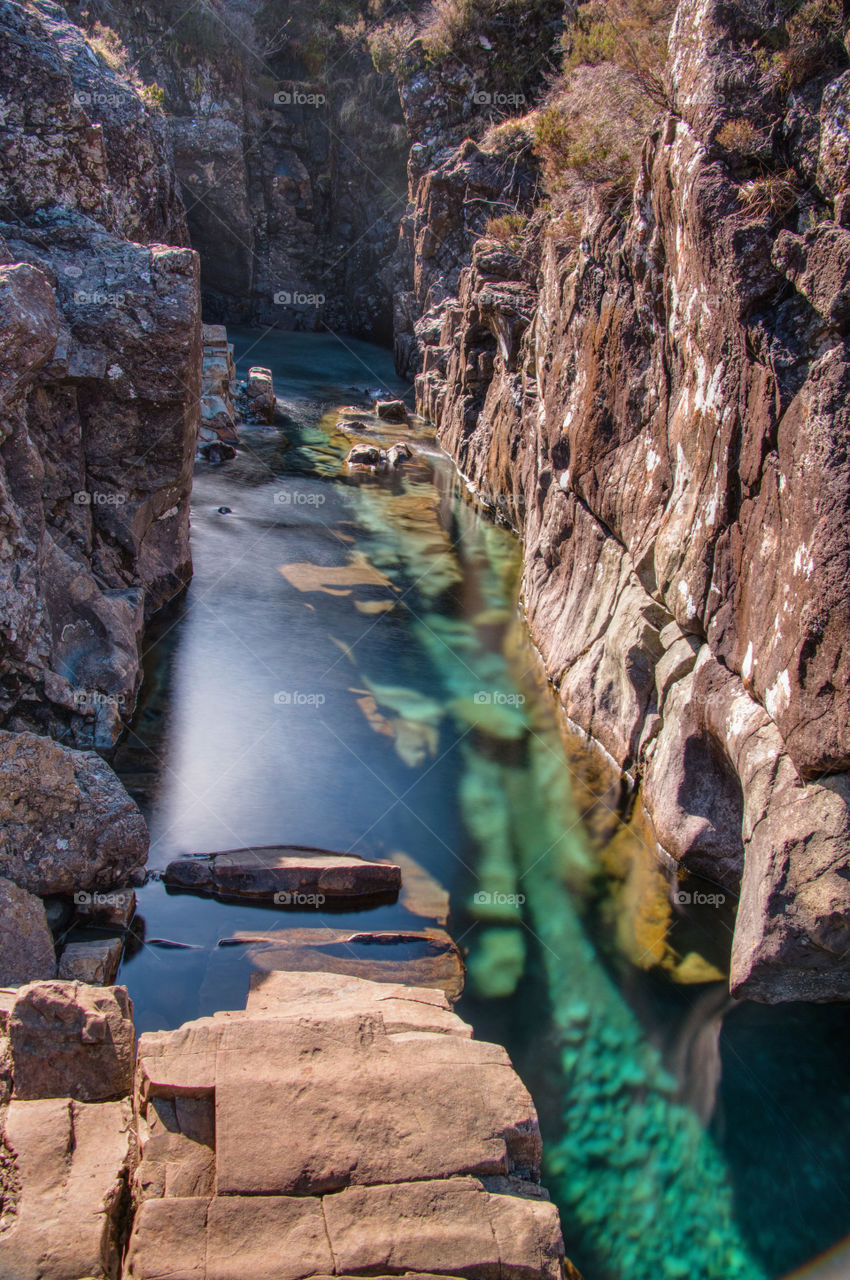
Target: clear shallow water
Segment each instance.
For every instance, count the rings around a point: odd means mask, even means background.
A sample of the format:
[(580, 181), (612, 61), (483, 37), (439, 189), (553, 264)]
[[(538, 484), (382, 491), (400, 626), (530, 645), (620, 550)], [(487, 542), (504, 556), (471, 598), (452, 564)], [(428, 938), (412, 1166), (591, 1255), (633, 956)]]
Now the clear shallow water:
[[(400, 851), (420, 862), (452, 895), (451, 932), (467, 953), (468, 986), (458, 1010), (482, 1035), (505, 1043), (538, 1102), (546, 1147), (546, 1183), (561, 1208), (568, 1252), (589, 1280), (774, 1279), (850, 1234), (848, 1009), (732, 1007), (722, 982), (734, 903), (671, 907), (669, 889), (638, 821), (622, 825), (620, 785), (560, 722), (515, 608), (518, 548), (512, 536), (473, 510), (453, 469), (425, 433), (413, 431), (418, 457), (391, 478), (346, 474), (341, 463), (351, 442), (335, 432), (336, 406), (365, 403), (366, 387), (400, 391), (388, 353), (354, 341), (299, 334), (234, 333), (242, 371), (255, 362), (271, 366), (288, 420), (282, 429), (251, 429), (238, 459), (222, 468), (198, 470), (193, 505), (194, 580), (185, 595), (162, 613), (149, 637), (143, 700), (115, 763), (150, 821), (153, 869), (181, 853), (267, 843), (301, 843), (386, 857)], [(143, 927), (122, 968), (143, 1031), (244, 1003), (252, 961), (247, 948), (217, 945), (234, 934), (320, 926), (420, 929), (426, 922), (401, 903), (359, 912), (278, 911), (175, 894), (154, 880), (139, 893)]]

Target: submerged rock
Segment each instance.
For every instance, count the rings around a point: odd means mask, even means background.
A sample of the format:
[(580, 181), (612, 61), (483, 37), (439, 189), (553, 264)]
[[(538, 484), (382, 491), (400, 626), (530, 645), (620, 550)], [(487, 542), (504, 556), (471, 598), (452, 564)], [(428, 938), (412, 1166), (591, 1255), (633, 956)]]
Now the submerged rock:
[(150, 840), (140, 811), (109, 766), (94, 752), (73, 750), (38, 735), (0, 732), (0, 873), (35, 894), (73, 894), (142, 879)]
[(223, 941), (219, 945), (246, 945), (251, 963), (260, 969), (335, 973), (379, 982), (404, 983), (412, 986), (441, 989), (451, 1001), (460, 998), (464, 983), (464, 965), (458, 947), (443, 929), (366, 931), (356, 932), (325, 927), (312, 929), (292, 929), (254, 934), (243, 932)]
[(270, 846), (199, 855), (190, 855), (171, 861), (162, 877), (166, 884), (176, 887), (199, 889), (230, 896), (273, 899), (280, 905), (298, 905), (298, 900), (307, 896), (337, 899), (354, 898), (397, 893), (401, 886), (401, 869), (390, 863), (370, 861), (351, 854), (340, 854), (294, 846)]

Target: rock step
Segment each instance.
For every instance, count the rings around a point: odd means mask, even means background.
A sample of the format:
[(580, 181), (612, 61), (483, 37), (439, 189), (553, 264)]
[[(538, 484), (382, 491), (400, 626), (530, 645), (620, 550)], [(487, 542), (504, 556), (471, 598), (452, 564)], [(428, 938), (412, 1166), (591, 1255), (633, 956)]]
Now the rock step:
[(238, 933), (219, 944), (246, 945), (251, 963), (259, 970), (324, 971), (382, 982), (401, 983), (416, 987), (439, 988), (452, 1000), (458, 999), (464, 987), (464, 965), (458, 947), (444, 930), (435, 928), (413, 931), (355, 932), (324, 927), (273, 931), (260, 934)]
[(163, 1276), (210, 1280), (304, 1280), (308, 1277), (405, 1275), (466, 1277), (470, 1280), (563, 1280), (565, 1265), (557, 1212), (537, 1183), (542, 1145), (534, 1106), (502, 1047), (474, 1040), (441, 991), (372, 982), (335, 973), (278, 972), (255, 975), (246, 1009), (188, 1023), (172, 1032), (146, 1033), (139, 1041), (136, 1099), (141, 1160), (134, 1184), (138, 1206), (123, 1274), (126, 1280), (162, 1280)]
[(231, 896), (275, 900), (277, 905), (322, 905), (315, 903), (299, 904), (298, 897), (314, 896), (333, 899), (366, 898), (398, 893), (401, 887), (401, 868), (396, 864), (366, 860), (355, 855), (293, 846), (270, 846), (248, 848), (205, 854), (191, 854), (172, 861), (162, 877), (167, 885)]

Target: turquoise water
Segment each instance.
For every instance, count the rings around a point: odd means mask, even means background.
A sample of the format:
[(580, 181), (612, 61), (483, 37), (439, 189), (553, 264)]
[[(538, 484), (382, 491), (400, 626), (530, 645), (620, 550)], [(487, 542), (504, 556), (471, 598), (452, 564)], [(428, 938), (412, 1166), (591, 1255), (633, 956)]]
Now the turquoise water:
[[(734, 905), (675, 908), (638, 817), (624, 825), (622, 788), (594, 753), (562, 724), (522, 625), (516, 602), (518, 549), (512, 535), (475, 511), (458, 477), (421, 423), (409, 433), (417, 456), (391, 477), (347, 473), (341, 463), (352, 441), (334, 430), (342, 405), (365, 405), (368, 388), (410, 394), (395, 378), (388, 353), (355, 341), (314, 335), (234, 333), (240, 364), (272, 367), (283, 413), (279, 427), (248, 429), (238, 459), (220, 468), (199, 467), (193, 502), (194, 579), (187, 592), (160, 615), (148, 639), (143, 697), (115, 764), (144, 809), (152, 832), (151, 867), (159, 870), (178, 853), (286, 842), (413, 858), (451, 894), (451, 932), (467, 954), (468, 982), (459, 1010), (482, 1035), (506, 1044), (538, 1103), (546, 1147), (546, 1183), (561, 1209), (568, 1253), (589, 1280), (775, 1279), (850, 1234), (847, 1008), (732, 1006), (723, 981)], [(140, 892), (140, 923), (122, 969), (142, 1031), (244, 1003), (254, 958), (248, 948), (217, 945), (236, 933), (330, 926), (420, 929), (426, 921), (404, 902), (356, 913), (282, 912), (170, 893), (155, 879)]]

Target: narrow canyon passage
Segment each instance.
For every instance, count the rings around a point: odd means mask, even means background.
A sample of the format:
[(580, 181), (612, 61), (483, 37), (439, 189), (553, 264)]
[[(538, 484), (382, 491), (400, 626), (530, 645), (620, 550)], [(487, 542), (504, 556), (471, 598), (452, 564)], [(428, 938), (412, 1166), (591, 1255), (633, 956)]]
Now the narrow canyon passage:
[[(352, 339), (233, 330), (239, 373), (258, 363), (273, 370), (283, 421), (279, 427), (246, 427), (238, 457), (222, 468), (199, 463), (193, 493), (194, 578), (186, 593), (159, 616), (149, 638), (141, 706), (113, 762), (150, 823), (153, 870), (184, 853), (286, 842), (414, 861), (451, 894), (450, 932), (466, 953), (467, 987), (458, 1008), (477, 1034), (507, 1046), (541, 1113), (546, 1155), (544, 1181), (561, 1211), (568, 1256), (593, 1280), (704, 1276), (777, 1279), (850, 1233), (847, 1187), (850, 1104), (839, 1088), (850, 1015), (845, 1007), (731, 1005), (724, 985), (734, 904), (708, 883), (692, 883), (692, 902), (670, 906), (668, 884), (636, 822), (621, 824), (619, 784), (559, 719), (517, 607), (518, 546), (512, 534), (472, 507), (460, 478), (422, 423), (389, 431), (410, 440), (415, 458), (387, 478), (346, 472), (343, 461), (352, 439), (336, 429), (342, 407), (364, 405), (375, 388), (403, 394), (387, 352)], [(140, 1033), (244, 1005), (251, 969), (270, 967), (291, 930), (419, 932), (433, 922), (421, 897), (359, 912), (251, 906), (172, 892), (155, 878), (140, 890), (136, 935), (118, 977), (131, 994)], [(415, 955), (420, 942), (401, 943), (394, 956)]]

